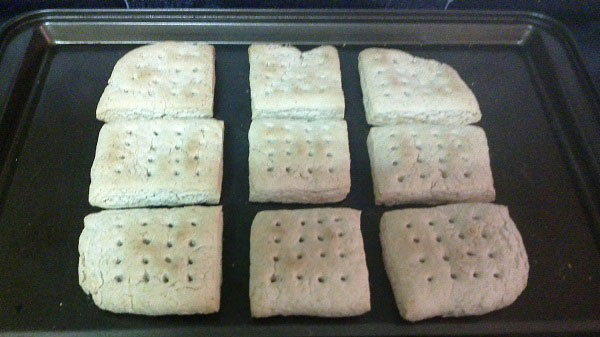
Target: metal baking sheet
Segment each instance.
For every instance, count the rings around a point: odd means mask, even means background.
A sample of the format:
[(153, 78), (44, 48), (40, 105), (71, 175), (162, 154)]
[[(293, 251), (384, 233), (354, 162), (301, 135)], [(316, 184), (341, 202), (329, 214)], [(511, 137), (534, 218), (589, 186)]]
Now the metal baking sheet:
[[(600, 269), (599, 234), (600, 176), (600, 123), (597, 93), (593, 91), (569, 34), (556, 22), (534, 14), (485, 12), (260, 11), (44, 11), (26, 15), (8, 23), (0, 33), (0, 331), (5, 334), (30, 335), (52, 332), (82, 336), (103, 334), (135, 336), (328, 335), (432, 335), (554, 333), (589, 334), (600, 331)], [(225, 218), (221, 312), (211, 315), (152, 317), (113, 314), (99, 310), (77, 285), (77, 246), (85, 215), (98, 210), (87, 203), (90, 170), (101, 123), (95, 119), (95, 108), (115, 62), (128, 51), (142, 44), (162, 40), (191, 40), (215, 43), (217, 55), (216, 70), (215, 117), (226, 122), (222, 203)], [(484, 116), (479, 124), (487, 132), (498, 203), (507, 205), (521, 232), (531, 264), (528, 286), (515, 303), (508, 308), (479, 317), (432, 319), (413, 324), (400, 319), (383, 266), (378, 235), (378, 222), (385, 207), (375, 207), (366, 145), (367, 129), (357, 68), (357, 54), (371, 45), (399, 48), (423, 57), (434, 58), (454, 66), (476, 94)], [(298, 205), (254, 204), (248, 202), (247, 132), (251, 122), (247, 51), (248, 44), (257, 41), (289, 42), (308, 49), (320, 44), (335, 44), (339, 49), (350, 139), (352, 187), (348, 199), (335, 205), (362, 209), (362, 226), (371, 285), (372, 310), (363, 316), (339, 319), (304, 317), (250, 319), (248, 295), (249, 235), (251, 221), (258, 210), (303, 207)]]

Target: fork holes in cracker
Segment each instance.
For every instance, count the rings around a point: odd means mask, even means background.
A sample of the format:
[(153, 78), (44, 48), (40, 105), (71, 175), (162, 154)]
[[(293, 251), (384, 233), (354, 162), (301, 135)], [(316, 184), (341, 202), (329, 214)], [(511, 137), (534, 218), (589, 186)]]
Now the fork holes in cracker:
[(426, 260), (424, 257), (421, 257), (419, 260), (420, 263), (423, 264), (427, 261)]
[(169, 278), (168, 275), (164, 274), (162, 277), (162, 279), (163, 283), (167, 283), (169, 282)]
[(402, 183), (404, 181), (405, 177), (403, 176), (399, 176), (401, 177), (397, 177), (399, 178), (397, 179), (399, 183)]
[(474, 272), (472, 276), (475, 278), (479, 278), (480, 275), (478, 274), (480, 273)]
[(281, 242), (281, 239), (279, 238), (274, 238), (274, 243), (278, 244), (279, 243)]
[(300, 242), (298, 243), (303, 243), (304, 242), (304, 238), (301, 236), (298, 241)]
[(325, 155), (329, 158), (333, 157), (333, 154), (332, 153), (328, 153)]
[(143, 258), (142, 261), (143, 264), (146, 265), (150, 262), (149, 261), (147, 258)]
[(419, 243), (420, 241), (420, 239), (415, 237), (414, 239), (413, 237), (413, 242), (415, 243)]
[(115, 281), (118, 283), (122, 282), (123, 281), (123, 277), (120, 275), (118, 275), (114, 277)]
[(459, 233), (458, 237), (461, 239), (464, 239), (465, 238), (464, 234), (460, 233)]
[(172, 261), (170, 257), (165, 257), (165, 262), (167, 263), (171, 263)]
[(299, 274), (296, 276), (297, 280), (302, 280), (303, 279), (303, 275)]
[(172, 246), (172, 244), (169, 240), (166, 245), (168, 247), (166, 248), (171, 248)]
[(273, 259), (274, 262), (278, 262), (279, 261), (279, 257), (278, 256), (274, 256)]
[(143, 282), (148, 283), (150, 280), (149, 276), (146, 272), (145, 274), (144, 272), (143, 279), (142, 278)]
[(118, 265), (122, 262), (121, 261), (120, 259), (116, 259), (115, 262), (116, 265)]
[(412, 226), (412, 224), (411, 223), (407, 223), (406, 226), (406, 228), (410, 229)]
[(191, 247), (195, 247), (196, 246), (196, 242), (194, 240), (190, 240), (188, 244), (190, 248)]
[(494, 272), (493, 277), (498, 279), (499, 278), (501, 277), (499, 273), (495, 273)]
[(302, 259), (303, 257), (303, 255), (301, 254), (299, 254), (296, 256), (298, 260)]
[(277, 281), (277, 279), (276, 275), (272, 275), (270, 278), (270, 282), (273, 283)]
[(449, 256), (445, 255), (444, 254), (443, 259), (444, 261), (448, 262), (450, 260)]
[(393, 166), (397, 166), (398, 165), (398, 161), (394, 160), (392, 163)]
[(457, 275), (453, 273), (450, 274), (451, 279), (457, 279)]
[(324, 237), (319, 235), (320, 236), (317, 236), (318, 241), (322, 241), (320, 242), (324, 241)]
[(488, 253), (488, 257), (491, 259), (495, 258), (495, 254), (493, 253)]
[(471, 172), (465, 172), (464, 175), (465, 178), (470, 178), (471, 176)]
[(151, 242), (151, 240), (147, 239), (143, 239), (142, 241), (144, 245), (149, 245)]
[(193, 281), (193, 277), (192, 276), (188, 274), (187, 277), (188, 282), (192, 282)]
[(326, 257), (326, 253), (325, 252), (321, 252), (320, 255), (321, 258), (325, 258)]
[(325, 282), (325, 278), (321, 276), (317, 278), (317, 279), (319, 283), (323, 283)]
[(467, 256), (473, 257), (477, 255), (476, 254), (470, 251), (468, 251), (466, 252)]
[(434, 277), (431, 276), (427, 277), (427, 281), (430, 282), (434, 281), (433, 280), (433, 278)]
[(192, 265), (194, 263), (192, 259), (190, 259), (192, 258), (188, 259), (188, 265)]
[(116, 247), (121, 247), (123, 244), (123, 242), (119, 240), (120, 241), (117, 241), (116, 245), (118, 246)]
[(442, 240), (441, 236), (437, 236), (436, 239), (436, 240), (438, 243), (442, 241)]

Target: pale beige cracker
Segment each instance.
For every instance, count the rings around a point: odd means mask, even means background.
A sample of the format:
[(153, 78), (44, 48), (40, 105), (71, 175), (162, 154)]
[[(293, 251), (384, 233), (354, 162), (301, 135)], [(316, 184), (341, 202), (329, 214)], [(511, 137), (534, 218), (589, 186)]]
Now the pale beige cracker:
[(112, 122), (104, 125), (100, 132), (94, 161), (91, 171), (91, 183), (89, 193), (89, 201), (91, 205), (106, 208), (120, 208), (154, 206), (169, 206), (202, 203), (217, 204), (220, 198), (223, 163), (223, 122), (212, 119), (189, 119), (187, 120), (157, 120)]
[(345, 121), (324, 120), (312, 121), (273, 119), (260, 119), (252, 122), (249, 132), (249, 169), (250, 201), (261, 202), (304, 203), (317, 203), (336, 202), (344, 199), (350, 191), (350, 159), (347, 126)]
[(487, 140), (483, 129), (475, 126), (454, 126), (415, 124), (406, 124), (371, 128), (367, 141), (376, 204), (393, 205), (407, 203), (421, 203), (430, 204), (454, 202), (475, 201), (489, 202), (495, 200), (495, 192), (490, 165)]
[(457, 124), (470, 124), (478, 121), (482, 118), (479, 105), (475, 96), (456, 71), (449, 65), (433, 60), (421, 58), (399, 50), (375, 48), (370, 48), (362, 51), (359, 55), (359, 71), (367, 122), (372, 125), (384, 125), (404, 123)]
[(528, 260), (521, 236), (505, 206), (481, 203), (466, 203), (418, 209), (408, 209), (385, 212), (381, 220), (380, 233), (384, 263), (400, 313), (406, 320), (415, 321), (437, 316), (448, 317), (483, 314), (511, 305), (527, 286), (529, 267)]
[(315, 209), (269, 211), (258, 212), (252, 224), (250, 242), (250, 301), (252, 317), (301, 315), (333, 317), (354, 316), (370, 311), (370, 294), (367, 269), (360, 224), (360, 211), (346, 208), (319, 208)]
[(273, 44), (254, 44), (249, 47), (250, 78), (252, 113), (252, 118), (287, 118), (310, 119), (343, 119), (345, 106), (341, 82), (340, 64), (337, 50), (332, 46), (322, 46), (303, 53), (295, 47)]
[(97, 107), (97, 118), (106, 122), (125, 119), (188, 118), (212, 117), (215, 81), (215, 51), (213, 46), (201, 43), (181, 42), (175, 42), (169, 41), (148, 45), (134, 49), (121, 58), (116, 64), (106, 87)]
[(220, 303), (222, 237), (223, 224), (221, 206), (207, 207), (192, 206), (183, 208), (157, 209), (109, 210), (88, 215), (84, 220), (85, 226), (79, 241), (79, 282), (83, 290), (92, 296), (94, 302), (101, 309), (117, 313), (128, 313), (148, 315), (187, 314), (207, 314), (219, 311)]

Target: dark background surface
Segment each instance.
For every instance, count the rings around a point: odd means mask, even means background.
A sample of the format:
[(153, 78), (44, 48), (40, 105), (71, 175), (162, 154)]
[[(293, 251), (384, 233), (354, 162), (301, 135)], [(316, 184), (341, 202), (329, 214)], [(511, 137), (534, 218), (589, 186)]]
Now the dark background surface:
[(51, 8), (117, 8), (121, 9), (150, 8), (345, 8), (349, 10), (356, 9), (393, 9), (402, 10), (407, 9), (446, 10), (521, 10), (538, 12), (549, 16), (566, 24), (573, 34), (578, 46), (585, 64), (595, 85), (596, 90), (600, 91), (600, 0), (504, 0), (500, 1), (478, 0), (319, 0), (183, 0), (0, 0), (0, 24), (10, 18), (27, 11)]

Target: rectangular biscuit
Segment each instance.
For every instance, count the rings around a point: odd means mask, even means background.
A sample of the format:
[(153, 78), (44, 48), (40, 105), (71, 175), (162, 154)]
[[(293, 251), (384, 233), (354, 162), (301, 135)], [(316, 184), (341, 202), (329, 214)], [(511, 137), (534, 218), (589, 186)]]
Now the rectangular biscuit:
[(249, 167), (250, 201), (260, 202), (307, 203), (317, 203), (336, 202), (344, 199), (350, 190), (350, 160), (347, 127), (346, 122), (329, 120), (313, 121), (273, 119), (260, 119), (252, 122), (249, 132)]
[(89, 201), (91, 205), (106, 208), (119, 208), (194, 204), (199, 203), (217, 204), (220, 200), (223, 159), (223, 122), (212, 119), (190, 119), (186, 120), (166, 120), (122, 121), (105, 124), (100, 131), (94, 162), (91, 171), (91, 183), (89, 193)]
[(451, 202), (472, 201), (488, 202), (495, 200), (495, 193), (489, 158), (487, 140), (483, 129), (476, 126), (453, 126), (415, 124), (372, 127), (367, 139), (376, 204), (392, 205), (406, 203), (422, 203), (431, 204)]
[(129, 52), (117, 62), (97, 107), (97, 119), (107, 122), (126, 119), (187, 118), (213, 117), (213, 99), (215, 83), (215, 51), (213, 46), (200, 43), (170, 42), (162, 42), (137, 48)]
[(484, 314), (507, 306), (513, 303), (527, 285), (529, 269), (528, 259), (520, 233), (509, 215), (507, 207), (493, 204), (473, 203), (440, 206), (432, 208), (408, 209), (385, 212), (381, 220), (380, 233), (384, 263), (400, 313), (406, 320), (415, 321), (437, 316), (451, 317)]
[(220, 303), (222, 237), (223, 222), (221, 206), (207, 207), (191, 206), (181, 208), (157, 209), (108, 210), (86, 216), (84, 220), (85, 225), (79, 241), (79, 283), (86, 294), (90, 294), (99, 308), (113, 312), (149, 315), (188, 314), (207, 314), (219, 311)]
[(455, 124), (470, 124), (481, 120), (481, 114), (476, 97), (452, 67), (434, 60), (420, 58), (399, 50), (375, 48), (370, 48), (362, 51), (359, 55), (359, 72), (367, 121), (371, 125), (384, 125), (404, 123)]
[(343, 119), (345, 105), (341, 82), (340, 64), (337, 50), (332, 46), (322, 46), (309, 51), (303, 52), (292, 46), (286, 46), (274, 44), (254, 44), (249, 47), (250, 76), (252, 119), (263, 118), (331, 119)]
[(367, 269), (360, 224), (360, 211), (347, 208), (319, 208), (315, 209), (268, 211), (259, 212), (252, 223), (250, 242), (250, 297), (251, 313), (253, 317), (301, 315), (332, 317), (354, 316), (368, 312), (370, 308), (370, 294)]

